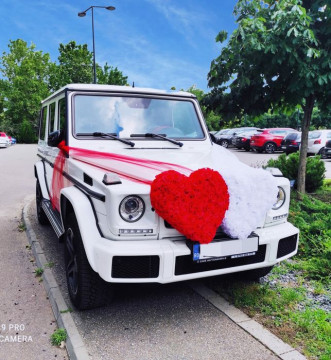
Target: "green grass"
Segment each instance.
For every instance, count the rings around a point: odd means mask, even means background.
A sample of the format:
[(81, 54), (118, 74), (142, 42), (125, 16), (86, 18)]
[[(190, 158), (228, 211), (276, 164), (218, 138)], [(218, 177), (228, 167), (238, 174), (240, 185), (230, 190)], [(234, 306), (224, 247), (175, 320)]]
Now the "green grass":
[[(330, 277), (331, 271), (331, 180), (324, 181), (323, 188), (313, 195), (305, 196), (302, 202), (291, 201), (289, 221), (300, 229), (300, 237), (298, 253), (293, 259), (283, 262), (278, 266), (274, 268), (269, 277), (272, 282), (255, 283), (247, 282), (229, 281), (219, 282), (211, 281), (211, 286), (237, 306), (268, 328), (278, 336), (298, 350), (310, 359), (326, 360), (331, 358), (331, 315), (324, 310), (316, 307), (310, 299), (315, 295), (324, 295), (331, 301), (330, 291), (331, 287)], [(294, 280), (284, 282), (282, 276), (290, 272), (295, 272)], [(296, 194), (292, 194), (294, 200)]]
[(43, 268), (36, 268), (34, 272), (36, 276), (36, 277), (40, 277), (43, 273), (44, 272)]
[(56, 330), (55, 331), (51, 336), (50, 341), (51, 339), (51, 344), (55, 346), (60, 346), (62, 342), (66, 341), (67, 337), (66, 329), (60, 328)]

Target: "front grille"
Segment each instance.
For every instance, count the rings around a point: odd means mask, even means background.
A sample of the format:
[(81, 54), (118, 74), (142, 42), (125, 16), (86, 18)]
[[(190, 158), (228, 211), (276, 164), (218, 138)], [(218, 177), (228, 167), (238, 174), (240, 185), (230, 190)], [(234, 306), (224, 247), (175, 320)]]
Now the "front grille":
[(296, 250), (297, 242), (298, 235), (296, 234), (282, 239), (281, 239), (278, 244), (277, 259), (287, 255), (295, 251)]
[(176, 257), (175, 275), (182, 275), (194, 273), (203, 272), (214, 270), (230, 268), (235, 267), (252, 264), (263, 262), (265, 259), (266, 249), (266, 245), (260, 245), (255, 255), (241, 258), (235, 258), (233, 259), (229, 258), (222, 260), (217, 260), (212, 262), (198, 263), (193, 262), (192, 255), (180, 256)]
[(112, 264), (112, 277), (115, 278), (157, 278), (159, 275), (159, 268), (160, 260), (159, 256), (114, 256)]

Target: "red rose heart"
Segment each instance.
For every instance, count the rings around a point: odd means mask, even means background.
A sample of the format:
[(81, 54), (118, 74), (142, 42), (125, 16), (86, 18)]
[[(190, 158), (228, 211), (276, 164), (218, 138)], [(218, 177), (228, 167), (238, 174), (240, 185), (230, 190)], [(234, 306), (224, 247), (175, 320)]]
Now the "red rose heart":
[(205, 168), (192, 172), (189, 177), (171, 169), (156, 176), (151, 186), (151, 203), (157, 214), (169, 223), (173, 227), (192, 241), (197, 241), (202, 244), (210, 243), (214, 238), (217, 228), (221, 225), (226, 211), (229, 205), (229, 197), (227, 185), (221, 175), (217, 172), (209, 168)]

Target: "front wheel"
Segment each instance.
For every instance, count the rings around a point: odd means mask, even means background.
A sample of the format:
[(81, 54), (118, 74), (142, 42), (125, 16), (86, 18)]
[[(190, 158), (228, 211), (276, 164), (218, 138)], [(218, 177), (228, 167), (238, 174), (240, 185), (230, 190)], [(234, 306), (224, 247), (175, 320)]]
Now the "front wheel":
[(276, 148), (275, 144), (273, 143), (267, 143), (265, 146), (265, 152), (269, 154), (271, 154), (275, 152)]
[(227, 140), (220, 140), (219, 144), (223, 147), (228, 148), (229, 144)]
[(104, 305), (106, 303), (109, 293), (109, 287), (91, 267), (88, 261), (85, 251), (80, 232), (76, 218), (74, 213), (70, 213), (66, 219), (65, 234), (65, 248), (64, 252), (66, 277), (69, 295), (72, 302), (78, 310), (82, 310), (94, 308)]

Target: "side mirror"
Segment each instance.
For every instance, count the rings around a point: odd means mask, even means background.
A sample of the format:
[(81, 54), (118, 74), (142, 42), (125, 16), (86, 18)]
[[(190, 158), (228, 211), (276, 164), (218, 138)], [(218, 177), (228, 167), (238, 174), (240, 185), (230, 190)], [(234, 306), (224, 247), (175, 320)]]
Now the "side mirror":
[(62, 141), (64, 137), (63, 136), (63, 132), (60, 130), (56, 130), (48, 135), (48, 140), (47, 142), (48, 146), (55, 147), (57, 147), (61, 141)]

